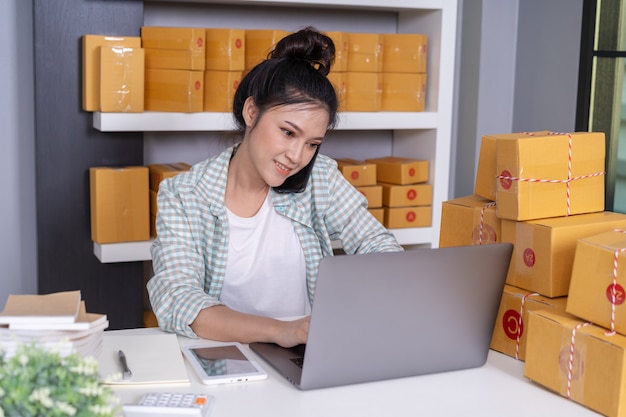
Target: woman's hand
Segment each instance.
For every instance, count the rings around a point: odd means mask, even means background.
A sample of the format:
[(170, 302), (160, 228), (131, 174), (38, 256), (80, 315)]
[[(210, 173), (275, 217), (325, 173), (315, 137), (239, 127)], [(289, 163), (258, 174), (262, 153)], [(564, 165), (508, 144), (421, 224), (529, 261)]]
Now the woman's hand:
[(289, 321), (280, 321), (279, 329), (275, 343), (287, 348), (306, 343), (310, 324), (310, 316), (307, 316), (300, 319)]

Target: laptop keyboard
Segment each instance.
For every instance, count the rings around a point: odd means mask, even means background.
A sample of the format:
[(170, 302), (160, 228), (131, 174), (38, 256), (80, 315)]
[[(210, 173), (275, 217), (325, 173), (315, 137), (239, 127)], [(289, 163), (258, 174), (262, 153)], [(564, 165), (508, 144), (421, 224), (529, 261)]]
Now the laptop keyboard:
[(291, 361), (299, 367), (301, 368), (303, 367), (304, 357), (296, 357), (294, 358), (290, 358)]

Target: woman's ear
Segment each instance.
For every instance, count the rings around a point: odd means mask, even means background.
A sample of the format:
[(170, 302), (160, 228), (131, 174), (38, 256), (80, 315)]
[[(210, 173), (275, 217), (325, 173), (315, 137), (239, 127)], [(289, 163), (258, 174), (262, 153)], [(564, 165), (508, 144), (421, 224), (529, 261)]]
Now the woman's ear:
[(247, 127), (254, 126), (258, 113), (258, 109), (252, 97), (248, 97), (244, 102), (243, 111), (243, 117), (245, 121)]

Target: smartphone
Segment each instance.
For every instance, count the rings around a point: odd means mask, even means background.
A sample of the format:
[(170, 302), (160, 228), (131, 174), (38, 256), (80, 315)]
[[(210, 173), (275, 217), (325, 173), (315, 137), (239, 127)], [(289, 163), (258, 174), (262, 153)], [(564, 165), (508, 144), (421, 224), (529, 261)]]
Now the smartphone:
[(276, 192), (281, 193), (299, 193), (303, 192), (306, 188), (309, 178), (313, 169), (314, 164), (319, 151), (320, 147), (318, 146), (313, 157), (307, 166), (294, 175), (287, 178), (287, 179), (282, 185), (273, 188)]

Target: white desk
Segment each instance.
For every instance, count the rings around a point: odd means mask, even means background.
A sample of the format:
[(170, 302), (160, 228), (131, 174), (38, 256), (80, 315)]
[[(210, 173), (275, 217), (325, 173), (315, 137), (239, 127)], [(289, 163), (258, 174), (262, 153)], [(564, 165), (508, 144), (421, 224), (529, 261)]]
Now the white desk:
[[(114, 388), (123, 403), (137, 402), (144, 393), (150, 391), (203, 392), (213, 395), (217, 400), (211, 413), (211, 417), (241, 417), (246, 416), (267, 417), (338, 417), (443, 416), (546, 417), (565, 416), (572, 417), (601, 415), (549, 391), (523, 377), (523, 362), (491, 350), (486, 364), (482, 368), (325, 389), (309, 391), (300, 391), (278, 374), (268, 364), (258, 359), (269, 375), (268, 380), (246, 383), (209, 386), (200, 384), (192, 370), (188, 367), (191, 384), (162, 386), (156, 385)], [(161, 331), (154, 328), (104, 332), (104, 337), (115, 332), (140, 335)], [(179, 337), (181, 345), (198, 341)]]

